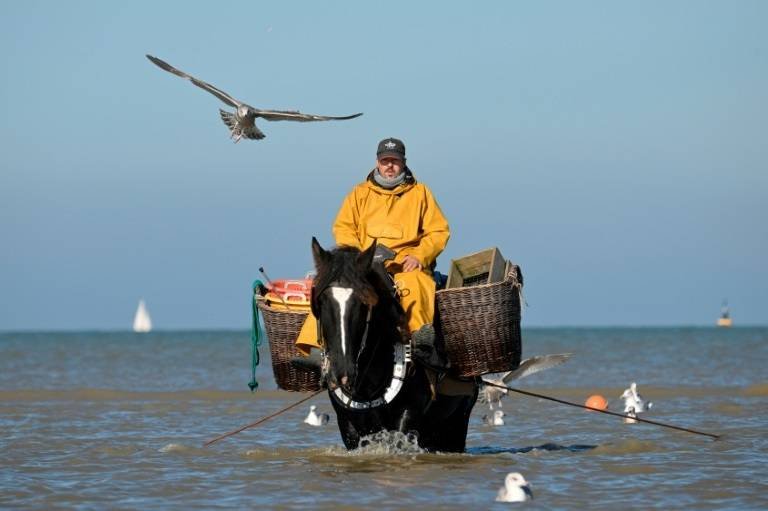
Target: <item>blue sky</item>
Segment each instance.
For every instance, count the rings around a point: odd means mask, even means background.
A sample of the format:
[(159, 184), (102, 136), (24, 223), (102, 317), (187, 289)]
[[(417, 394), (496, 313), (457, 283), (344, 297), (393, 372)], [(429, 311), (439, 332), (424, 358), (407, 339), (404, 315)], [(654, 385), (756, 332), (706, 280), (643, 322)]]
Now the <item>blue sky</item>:
[[(300, 276), (311, 268), (310, 236), (332, 245), (330, 226), (343, 197), (372, 167), (377, 141), (390, 135), (404, 139), (413, 173), (431, 187), (450, 222), (453, 236), (437, 267), (446, 273), (451, 259), (494, 245), (522, 267), (527, 281), (524, 326), (597, 325), (712, 325), (724, 298), (729, 298), (736, 324), (766, 324), (768, 311), (768, 187), (766, 127), (768, 116), (768, 3), (758, 1), (594, 2), (229, 2), (218, 7), (202, 2), (49, 2), (0, 3), (0, 247), (0, 330), (129, 329), (138, 298), (145, 297), (157, 328), (246, 328), (249, 324), (250, 285), (263, 264), (272, 278)], [(218, 116), (218, 99), (151, 64), (144, 54), (151, 53), (257, 107), (336, 115), (365, 112), (358, 120), (330, 123), (259, 123), (267, 139), (233, 144)]]

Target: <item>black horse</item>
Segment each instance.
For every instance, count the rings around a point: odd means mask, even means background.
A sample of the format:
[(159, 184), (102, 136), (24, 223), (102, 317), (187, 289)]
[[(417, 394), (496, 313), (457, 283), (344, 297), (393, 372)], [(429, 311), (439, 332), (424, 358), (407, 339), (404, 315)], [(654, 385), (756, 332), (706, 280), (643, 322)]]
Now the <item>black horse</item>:
[(427, 369), (411, 361), (405, 314), (398, 300), (393, 294), (382, 265), (374, 262), (376, 244), (364, 251), (343, 247), (326, 252), (313, 237), (312, 248), (317, 273), (311, 299), (312, 310), (318, 321), (324, 344), (323, 371), (344, 444), (349, 449), (357, 448), (362, 437), (385, 430), (417, 435), (419, 447), (432, 451), (464, 452), (469, 418), (477, 397), (478, 385), (470, 384), (468, 393), (457, 395), (434, 394)]

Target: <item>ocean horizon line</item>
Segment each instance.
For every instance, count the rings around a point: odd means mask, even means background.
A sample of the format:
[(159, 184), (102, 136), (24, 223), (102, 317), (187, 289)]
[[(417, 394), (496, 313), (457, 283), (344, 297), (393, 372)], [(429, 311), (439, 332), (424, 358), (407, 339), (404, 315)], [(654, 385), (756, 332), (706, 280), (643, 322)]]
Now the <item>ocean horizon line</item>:
[[(84, 333), (125, 334), (146, 335), (174, 333), (211, 333), (215, 332), (250, 333), (250, 327), (181, 327), (155, 328), (150, 332), (143, 333), (135, 332), (130, 328), (86, 328), (44, 328), (40, 329), (32, 328), (4, 329), (0, 327), (0, 335), (17, 334), (63, 334)], [(523, 325), (521, 329), (542, 330), (569, 330), (642, 329), (652, 330), (657, 329), (710, 329), (721, 330), (767, 328), (768, 324), (741, 324), (725, 328), (712, 324), (651, 324), (647, 325), (625, 324), (579, 325)]]

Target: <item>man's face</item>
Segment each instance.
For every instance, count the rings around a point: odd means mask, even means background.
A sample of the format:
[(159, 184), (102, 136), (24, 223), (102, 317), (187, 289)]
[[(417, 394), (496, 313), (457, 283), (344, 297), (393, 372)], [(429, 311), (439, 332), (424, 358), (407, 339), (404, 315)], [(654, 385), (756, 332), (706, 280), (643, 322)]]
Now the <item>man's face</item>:
[(396, 157), (386, 156), (377, 160), (377, 168), (382, 176), (388, 179), (393, 179), (403, 172), (405, 166), (403, 160)]

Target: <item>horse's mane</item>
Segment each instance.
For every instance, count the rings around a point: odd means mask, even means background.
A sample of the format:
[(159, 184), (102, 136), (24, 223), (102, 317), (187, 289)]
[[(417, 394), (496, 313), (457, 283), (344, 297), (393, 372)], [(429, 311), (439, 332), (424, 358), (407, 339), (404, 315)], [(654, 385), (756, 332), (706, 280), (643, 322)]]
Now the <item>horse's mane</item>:
[(355, 247), (341, 246), (327, 252), (330, 256), (317, 267), (317, 274), (314, 285), (316, 289), (324, 289), (334, 283), (339, 283), (351, 286), (354, 294), (366, 304), (375, 305), (378, 300), (376, 289), (370, 279), (371, 268), (362, 268), (357, 259), (362, 252)]
[[(402, 309), (399, 305), (399, 301), (391, 294), (388, 286), (380, 275), (373, 267), (361, 265), (358, 258), (362, 252), (357, 248), (346, 246), (340, 246), (327, 252), (329, 256), (318, 265), (315, 279), (314, 288), (322, 290), (336, 282), (348, 285), (353, 289), (353, 294), (366, 304), (372, 306), (384, 301), (398, 309), (397, 316), (404, 316)], [(392, 319), (400, 320), (401, 318), (396, 317)]]

